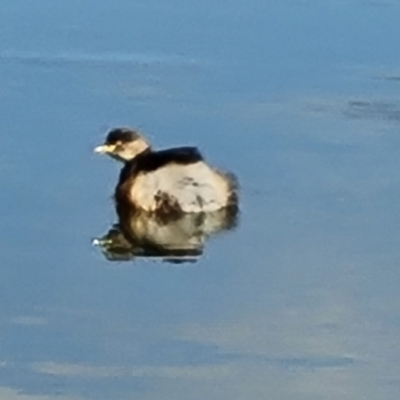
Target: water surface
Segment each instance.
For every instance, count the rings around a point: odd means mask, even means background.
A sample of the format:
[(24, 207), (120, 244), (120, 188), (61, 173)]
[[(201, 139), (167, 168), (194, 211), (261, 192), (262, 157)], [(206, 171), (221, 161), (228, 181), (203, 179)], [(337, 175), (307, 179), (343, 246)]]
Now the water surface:
[[(1, 194), (0, 351), (0, 398), (5, 400), (162, 399), (397, 399), (400, 387), (399, 240), (399, 172), (400, 70), (395, 38), (399, 37), (400, 2), (387, 0), (320, 1), (310, 0), (205, 2), (181, 1), (40, 1), (3, 0), (0, 9), (0, 172)], [(237, 173), (241, 183), (241, 215), (238, 229), (209, 238), (197, 263), (171, 264), (141, 258), (123, 262), (109, 262), (90, 241), (107, 231), (116, 220), (111, 198), (118, 171), (118, 164), (91, 154), (108, 128), (118, 125), (141, 127), (158, 147), (186, 144), (199, 145), (208, 159)]]

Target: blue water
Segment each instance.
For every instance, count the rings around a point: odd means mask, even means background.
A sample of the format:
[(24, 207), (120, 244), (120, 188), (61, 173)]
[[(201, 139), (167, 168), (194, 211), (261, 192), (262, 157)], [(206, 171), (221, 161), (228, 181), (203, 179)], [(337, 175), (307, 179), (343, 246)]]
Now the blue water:
[[(166, 399), (260, 399), (397, 400), (400, 389), (400, 293), (399, 289), (400, 163), (400, 58), (396, 43), (400, 33), (400, 1), (391, 0), (283, 0), (278, 2), (256, 0), (220, 2), (99, 0), (45, 1), (2, 0), (0, 7), (0, 206), (1, 219), (0, 320), (0, 396), (1, 400)], [(110, 127), (127, 124), (142, 129), (157, 147), (196, 144), (213, 164), (235, 171), (241, 183), (241, 214), (238, 228), (210, 237), (196, 263), (171, 264), (139, 257), (125, 262), (109, 262), (91, 240), (104, 234), (117, 221), (111, 198), (118, 173), (118, 164), (91, 153)]]

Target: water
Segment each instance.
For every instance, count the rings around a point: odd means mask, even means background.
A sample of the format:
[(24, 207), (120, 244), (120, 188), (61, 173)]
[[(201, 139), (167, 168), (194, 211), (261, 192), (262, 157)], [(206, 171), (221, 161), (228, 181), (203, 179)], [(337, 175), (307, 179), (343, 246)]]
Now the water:
[[(5, 400), (160, 399), (397, 399), (400, 387), (399, 240), (399, 169), (400, 73), (396, 39), (399, 34), (400, 2), (393, 0), (314, 1), (310, 0), (204, 2), (180, 1), (40, 1), (3, 0), (0, 9), (0, 181), (1, 185), (0, 356), (0, 398)], [(175, 264), (141, 258), (111, 263), (91, 241), (105, 233), (116, 220), (111, 198), (118, 171), (117, 163), (91, 154), (93, 147), (101, 142), (107, 129), (119, 125), (139, 126), (158, 147), (188, 144), (199, 145), (208, 159), (237, 173), (241, 183), (241, 214), (238, 229), (210, 237), (196, 263)]]

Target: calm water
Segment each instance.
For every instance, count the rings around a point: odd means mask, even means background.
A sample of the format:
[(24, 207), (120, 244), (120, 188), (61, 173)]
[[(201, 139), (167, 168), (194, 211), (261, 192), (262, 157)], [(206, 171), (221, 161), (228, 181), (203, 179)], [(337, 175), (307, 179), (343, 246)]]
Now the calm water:
[[(395, 0), (350, 0), (214, 1), (106, 0), (36, 1), (2, 0), (0, 7), (0, 210), (2, 217), (0, 287), (0, 396), (1, 400), (179, 399), (305, 399), (397, 399), (400, 391), (400, 233), (400, 154), (400, 58), (398, 50), (400, 2)], [(186, 144), (198, 145), (213, 163), (236, 171), (242, 185), (239, 229), (209, 238), (197, 263), (172, 264), (141, 258), (125, 262), (109, 262), (91, 241), (105, 233), (116, 220), (111, 198), (118, 171), (116, 162), (92, 155), (92, 148), (102, 141), (106, 129), (120, 124), (141, 127), (158, 147)]]

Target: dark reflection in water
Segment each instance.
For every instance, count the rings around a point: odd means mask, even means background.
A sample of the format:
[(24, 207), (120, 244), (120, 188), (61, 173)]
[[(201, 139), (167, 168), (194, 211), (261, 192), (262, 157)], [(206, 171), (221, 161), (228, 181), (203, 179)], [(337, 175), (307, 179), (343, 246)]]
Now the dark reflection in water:
[(378, 101), (356, 100), (352, 100), (348, 102), (347, 108), (344, 112), (344, 115), (349, 118), (358, 119), (380, 119), (397, 122), (400, 121), (400, 105), (395, 101), (386, 101), (384, 100)]
[(233, 229), (237, 226), (238, 218), (237, 209), (226, 208), (214, 212), (185, 214), (171, 218), (161, 218), (156, 215), (142, 212), (135, 212), (123, 206), (117, 204), (118, 223), (114, 224), (104, 236), (94, 239), (93, 244), (98, 245), (106, 258), (111, 261), (128, 261), (140, 257), (161, 259), (163, 261), (172, 263), (195, 262), (203, 253), (204, 246), (207, 239), (221, 232)]

